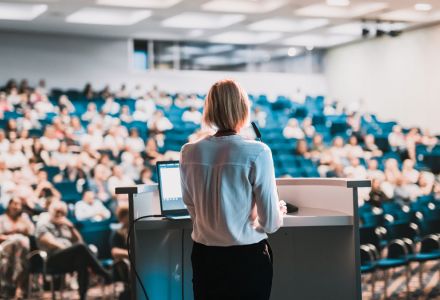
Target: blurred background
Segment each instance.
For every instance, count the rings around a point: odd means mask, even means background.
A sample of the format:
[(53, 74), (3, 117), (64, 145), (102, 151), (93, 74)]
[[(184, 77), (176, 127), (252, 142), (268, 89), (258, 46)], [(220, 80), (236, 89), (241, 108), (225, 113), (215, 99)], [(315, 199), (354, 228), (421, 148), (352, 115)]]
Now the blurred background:
[[(236, 79), (248, 93), (252, 106), (252, 118), (260, 127), (264, 141), (272, 150), (277, 177), (345, 177), (372, 180), (372, 188), (363, 190), (359, 204), (362, 244), (376, 249), (362, 252), (364, 300), (383, 297), (402, 300), (409, 292), (411, 299), (440, 299), (438, 271), (440, 222), (440, 124), (438, 120), (440, 85), (436, 82), (440, 75), (440, 2), (431, 0), (63, 0), (0, 0), (0, 250), (0, 298), (51, 298), (51, 287), (76, 299), (83, 285), (69, 265), (63, 271), (55, 270), (43, 281), (44, 255), (52, 255), (41, 239), (59, 209), (64, 214), (65, 226), (72, 226), (91, 248), (91, 254), (113, 276), (103, 284), (97, 276), (87, 280), (91, 287), (89, 297), (113, 296), (128, 299), (128, 268), (125, 240), (127, 225), (127, 199), (114, 194), (114, 187), (156, 182), (156, 161), (178, 159), (181, 145), (213, 133), (201, 123), (205, 94), (216, 80), (227, 78)], [(406, 239), (408, 250), (400, 262), (390, 262), (388, 247), (394, 239)], [(252, 131), (246, 130), (242, 134), (253, 139)], [(113, 292), (108, 282), (115, 282)]]

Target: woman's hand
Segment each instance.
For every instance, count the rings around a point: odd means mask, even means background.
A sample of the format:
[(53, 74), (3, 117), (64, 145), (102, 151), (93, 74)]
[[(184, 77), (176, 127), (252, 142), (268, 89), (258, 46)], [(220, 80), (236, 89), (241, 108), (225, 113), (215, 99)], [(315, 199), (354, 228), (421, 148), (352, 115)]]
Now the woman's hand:
[(287, 210), (286, 203), (284, 200), (280, 200), (279, 202), (279, 206), (280, 210), (281, 211), (283, 215), (287, 214)]

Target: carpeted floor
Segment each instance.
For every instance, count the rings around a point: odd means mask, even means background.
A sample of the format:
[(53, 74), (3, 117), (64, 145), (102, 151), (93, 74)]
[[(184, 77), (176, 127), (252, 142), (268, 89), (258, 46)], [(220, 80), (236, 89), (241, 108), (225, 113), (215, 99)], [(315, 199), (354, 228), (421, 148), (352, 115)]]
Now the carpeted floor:
[[(416, 300), (435, 299), (440, 300), (440, 262), (429, 262), (424, 265), (423, 280), (423, 287), (421, 290), (419, 279), (419, 267), (417, 263), (411, 264), (411, 276), (409, 285), (410, 291), (409, 297), (407, 299), (406, 288), (406, 282), (403, 268), (394, 270), (396, 271), (392, 275), (390, 271), (390, 276), (388, 288), (388, 299), (395, 300), (405, 299)], [(371, 284), (369, 275), (363, 275), (362, 280), (363, 300), (378, 299), (384, 299), (384, 283), (382, 271), (376, 271), (377, 277), (374, 298), (371, 291)]]

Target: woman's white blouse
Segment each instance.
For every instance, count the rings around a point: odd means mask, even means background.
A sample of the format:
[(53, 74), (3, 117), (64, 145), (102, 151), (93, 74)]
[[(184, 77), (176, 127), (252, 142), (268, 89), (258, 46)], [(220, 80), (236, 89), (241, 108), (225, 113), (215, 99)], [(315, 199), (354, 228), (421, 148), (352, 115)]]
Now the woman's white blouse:
[(183, 145), (181, 152), (181, 175), (183, 199), (193, 220), (193, 226), (192, 239), (199, 243), (210, 246), (224, 246), (254, 244), (268, 237), (266, 233), (273, 233), (282, 225), (283, 219), (282, 214), (279, 209), (279, 203), (274, 174), (274, 169), (271, 151), (264, 143), (246, 139), (238, 135), (217, 137), (211, 136), (196, 142)]

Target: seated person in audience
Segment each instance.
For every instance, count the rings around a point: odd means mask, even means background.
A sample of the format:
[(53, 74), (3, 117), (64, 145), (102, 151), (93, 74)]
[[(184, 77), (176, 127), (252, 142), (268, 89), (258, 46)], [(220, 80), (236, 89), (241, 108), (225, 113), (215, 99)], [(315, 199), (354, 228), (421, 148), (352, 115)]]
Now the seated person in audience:
[(81, 300), (85, 300), (89, 283), (89, 269), (98, 275), (102, 276), (108, 283), (111, 278), (111, 274), (103, 268), (99, 261), (84, 243), (80, 234), (71, 222), (66, 218), (67, 210), (67, 205), (63, 202), (59, 201), (51, 204), (49, 208), (49, 218), (37, 224), (36, 230), (37, 246), (48, 253), (47, 264), (48, 268), (60, 272), (72, 272), (76, 271), (78, 275), (79, 292)]
[(143, 90), (141, 85), (139, 84), (137, 84), (133, 90), (132, 90), (130, 94), (130, 98), (132, 98), (138, 100), (140, 98), (144, 97), (146, 94), (147, 93)]
[(419, 193), (419, 189), (417, 185), (413, 184), (409, 184), (405, 183), (405, 181), (403, 177), (399, 177), (396, 182), (394, 189), (394, 197), (397, 202), (403, 205), (409, 203), (407, 202), (415, 200), (418, 197)]
[(381, 186), (381, 181), (377, 179), (373, 179), (371, 185), (371, 190), (369, 194), (369, 198), (366, 202), (376, 207), (382, 207), (382, 203), (390, 200), (384, 192), (382, 191)]
[(146, 122), (150, 120), (153, 116), (153, 115), (156, 111), (157, 110), (155, 102), (149, 97), (145, 96), (145, 97), (140, 98), (136, 101), (135, 106), (135, 111), (133, 115), (133, 120), (136, 121)]
[(65, 141), (61, 141), (60, 145), (58, 150), (53, 152), (50, 159), (51, 163), (50, 164), (51, 166), (55, 166), (61, 169), (62, 170), (66, 168), (69, 163), (70, 162), (74, 159), (76, 155), (69, 151), (68, 145)]
[(111, 193), (113, 197), (116, 197), (115, 190), (116, 187), (126, 187), (133, 186), (136, 184), (135, 183), (130, 177), (123, 173), (122, 169), (120, 166), (116, 165), (112, 167), (112, 174), (108, 180), (108, 189)]
[(0, 276), (3, 282), (4, 293), (11, 289), (14, 295), (3, 295), (7, 298), (12, 297), (16, 299), (23, 299), (27, 282), (28, 262), (27, 255), (30, 250), (30, 243), (29, 236), (33, 235), (34, 231), (34, 226), (28, 215), (23, 213), (21, 200), (14, 196), (9, 202), (5, 213), (0, 216), (0, 244), (2, 260), (2, 266), (0, 269)]
[(35, 102), (34, 108), (38, 114), (40, 118), (41, 119), (45, 118), (47, 113), (53, 113), (55, 112), (55, 108), (51, 102), (49, 100), (47, 96), (42, 96), (40, 102), (39, 100), (36, 104)]
[(18, 118), (17, 121), (17, 126), (19, 131), (25, 130), (36, 129), (40, 129), (41, 125), (38, 119), (38, 116), (35, 111), (28, 109), (26, 109), (23, 113), (23, 117)]
[(310, 138), (314, 137), (316, 132), (315, 128), (312, 124), (312, 118), (308, 117), (306, 117), (303, 121), (301, 125), (302, 128), (304, 132), (306, 137)]
[(334, 160), (338, 163), (343, 163), (343, 165), (346, 161), (347, 155), (347, 148), (344, 147), (344, 140), (342, 137), (338, 136), (333, 139), (333, 141), (332, 145), (329, 150)]
[(0, 91), (0, 116), (4, 117), (3, 116), (3, 113), (13, 111), (13, 106), (8, 103), (6, 93)]
[(107, 181), (111, 173), (109, 174), (108, 174), (105, 166), (101, 164), (98, 164), (95, 168), (91, 170), (91, 174), (92, 178), (88, 180), (87, 184), (89, 189), (95, 193), (97, 199), (103, 202), (106, 202), (111, 199), (112, 195), (109, 190), (107, 185)]
[(151, 133), (152, 132), (158, 134), (158, 133), (162, 133), (165, 131), (170, 130), (173, 128), (173, 124), (171, 123), (167, 117), (165, 117), (162, 111), (159, 110), (154, 113), (152, 118), (150, 119), (148, 123), (148, 127)]
[(149, 185), (154, 184), (156, 183), (152, 180), (152, 171), (150, 167), (146, 167), (141, 171), (140, 176), (140, 178), (138, 182), (136, 183), (141, 184), (145, 184)]
[(406, 137), (406, 148), (408, 152), (408, 156), (411, 160), (416, 161), (416, 145), (421, 143), (422, 138), (419, 132), (419, 128), (411, 128), (407, 134)]
[(126, 99), (129, 98), (129, 94), (128, 90), (126, 86), (126, 84), (122, 84), (120, 88), (115, 94), (116, 98), (122, 99)]
[(390, 146), (402, 155), (402, 157), (408, 156), (407, 155), (407, 146), (405, 134), (402, 131), (402, 127), (398, 125), (394, 125), (391, 132), (388, 137), (388, 141)]
[(44, 132), (44, 134), (40, 139), (42, 145), (44, 150), (50, 152), (58, 150), (60, 145), (60, 141), (56, 134), (56, 129), (52, 126), (47, 126)]
[(84, 190), (82, 200), (78, 201), (75, 205), (75, 216), (78, 221), (92, 221), (96, 222), (106, 220), (110, 218), (111, 214), (110, 212), (103, 204), (99, 199), (97, 199), (94, 192), (90, 190)]
[(102, 91), (100, 91), (99, 96), (104, 99), (106, 99), (110, 97), (112, 97), (112, 93), (110, 89), (109, 85), (108, 85), (104, 86), (104, 87)]
[(86, 134), (86, 131), (82, 125), (80, 119), (75, 116), (71, 118), (70, 124), (67, 129), (66, 132), (66, 138), (69, 143), (70, 144), (79, 145), (81, 139), (84, 134)]
[(185, 122), (191, 122), (198, 125), (201, 123), (202, 115), (203, 114), (194, 107), (190, 107), (189, 109), (185, 111), (182, 115), (182, 121)]
[(375, 179), (381, 181), (381, 182), (385, 180), (385, 176), (384, 172), (378, 169), (378, 161), (375, 159), (371, 159), (367, 161), (367, 163), (368, 167), (366, 173), (367, 171), (367, 179), (373, 180)]
[(409, 159), (407, 159), (403, 162), (402, 169), (402, 176), (406, 184), (416, 184), (418, 181), (420, 173), (414, 168), (415, 162)]
[(377, 157), (382, 156), (383, 153), (382, 152), (375, 143), (375, 139), (374, 135), (370, 134), (369, 134), (364, 137), (364, 144), (363, 148), (364, 152), (364, 157), (368, 159), (373, 157)]
[(58, 106), (60, 107), (60, 111), (62, 107), (64, 107), (68, 109), (66, 110), (70, 113), (74, 113), (75, 111), (75, 107), (67, 96), (68, 95), (61, 95), (58, 100)]
[(119, 117), (122, 122), (126, 123), (130, 123), (133, 121), (133, 117), (130, 111), (130, 109), (128, 105), (122, 105), (121, 109), (119, 113)]
[(266, 125), (267, 113), (257, 106), (257, 107), (254, 108), (251, 115), (251, 120), (255, 122), (259, 127), (264, 128)]
[(54, 130), (54, 135), (56, 139), (62, 140), (65, 138), (65, 134), (66, 130), (67, 129), (66, 124), (64, 124), (59, 116), (57, 116), (52, 119), (52, 126)]
[(436, 146), (438, 142), (438, 138), (434, 135), (432, 135), (429, 129), (423, 129), (422, 134), (420, 141), (423, 145), (427, 146), (429, 150), (433, 150), (431, 149)]
[(130, 147), (129, 148), (133, 151), (138, 152), (142, 152), (145, 148), (145, 143), (141, 137), (140, 138), (139, 132), (137, 128), (131, 128), (128, 136), (125, 141), (125, 145)]
[(355, 157), (359, 158), (364, 156), (364, 153), (362, 148), (358, 143), (358, 139), (355, 135), (351, 135), (348, 142), (344, 147), (346, 152), (346, 155), (349, 157)]
[(81, 119), (81, 120), (86, 121), (91, 121), (99, 114), (97, 108), (96, 104), (93, 102), (89, 102), (91, 103), (88, 103), (86, 112), (82, 114)]
[(394, 185), (396, 184), (398, 180), (402, 177), (401, 171), (399, 169), (398, 163), (396, 159), (392, 158), (386, 160), (385, 165), (384, 174), (385, 172), (385, 177), (386, 181)]
[(130, 263), (128, 255), (127, 240), (128, 233), (129, 227), (129, 211), (127, 205), (120, 205), (116, 211), (117, 218), (122, 227), (113, 234), (111, 241), (111, 251), (112, 257), (114, 261), (114, 267), (115, 281), (120, 281), (124, 282), (124, 287), (127, 291), (130, 279), (130, 269)]
[(417, 196), (426, 196), (431, 195), (434, 191), (435, 183), (435, 179), (430, 176), (425, 172), (420, 172), (419, 178), (418, 181), (419, 191), (419, 195)]
[(141, 152), (136, 152), (130, 149), (131, 148), (127, 145), (126, 147), (126, 151), (123, 152), (121, 156), (121, 161), (120, 166), (123, 170), (124, 174), (131, 178), (134, 182), (135, 181), (139, 180), (140, 173), (143, 168), (144, 168), (144, 161), (140, 153)]
[(69, 126), (71, 121), (71, 116), (69, 110), (68, 112), (68, 108), (63, 106), (63, 107), (60, 108), (59, 117), (60, 120), (62, 124), (66, 126), (66, 129), (64, 131), (68, 130), (67, 129), (67, 126)]
[(87, 83), (84, 88), (83, 91), (83, 95), (87, 100), (91, 100), (95, 97), (95, 93), (91, 84), (89, 83)]
[(114, 118), (110, 115), (105, 112), (105, 111), (102, 110), (92, 119), (91, 124), (94, 124), (97, 128), (101, 128), (103, 131), (107, 130), (112, 126), (115, 124), (115, 119), (117, 118)]
[(39, 170), (37, 174), (37, 183), (34, 189), (35, 196), (38, 198), (43, 198), (53, 196), (61, 198), (61, 196), (60, 192), (56, 189), (52, 183), (48, 181), (48, 175), (46, 171), (44, 170)]
[(114, 98), (110, 96), (111, 97), (107, 97), (103, 106), (101, 109), (101, 110), (107, 114), (115, 115), (118, 114), (118, 113), (120, 109), (120, 104), (116, 102), (115, 102)]
[(103, 150), (107, 150), (111, 151), (111, 152), (114, 157), (118, 157), (119, 154), (124, 147), (126, 142), (126, 141), (122, 136), (118, 135), (118, 131), (117, 127), (111, 127), (108, 131), (103, 140), (103, 144), (101, 148)]
[(156, 102), (156, 104), (166, 109), (168, 109), (172, 106), (173, 102), (172, 98), (168, 96), (165, 92), (161, 92), (157, 95), (153, 95), (156, 93), (151, 93), (151, 96), (155, 98)]
[(296, 148), (294, 154), (300, 156), (302, 156), (306, 158), (310, 158), (311, 157), (306, 140), (302, 139), (301, 139), (297, 141)]
[(348, 126), (351, 130), (353, 135), (359, 138), (363, 137), (362, 136), (361, 129), (361, 119), (360, 115), (355, 112), (354, 112), (347, 116), (347, 124)]
[(345, 177), (349, 178), (360, 179), (366, 179), (367, 177), (367, 172), (364, 166), (360, 164), (360, 159), (356, 157), (352, 157), (349, 159), (350, 165), (344, 168), (344, 171)]
[(1, 127), (0, 129), (0, 154), (5, 153), (9, 150), (10, 141), (8, 139), (5, 132)]
[(330, 166), (329, 170), (327, 172), (325, 177), (336, 178), (342, 178), (346, 177), (345, 173), (344, 172), (344, 166), (340, 163), (332, 163)]
[(186, 95), (182, 94), (178, 94), (174, 102), (174, 105), (179, 108), (184, 109), (190, 106), (191, 105), (190, 100)]
[(283, 136), (288, 139), (304, 139), (305, 137), (305, 135), (303, 131), (299, 126), (298, 122), (296, 119), (290, 118), (286, 126), (283, 130)]
[(20, 149), (20, 145), (17, 143), (11, 143), (9, 147), (9, 151), (1, 155), (0, 156), (1, 159), (5, 162), (8, 169), (19, 169), (23, 167), (28, 164), (28, 160), (24, 154)]
[(87, 133), (81, 137), (80, 141), (80, 145), (84, 147), (88, 146), (89, 148), (94, 150), (98, 150), (102, 149), (104, 142), (103, 134), (101, 130), (97, 127), (99, 126), (94, 124), (89, 124), (87, 127)]

